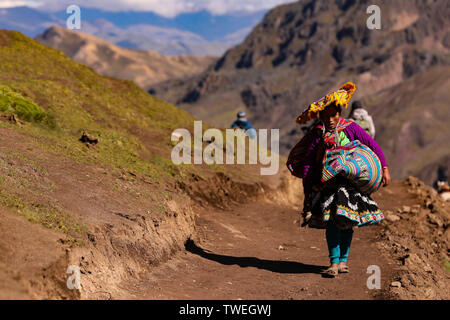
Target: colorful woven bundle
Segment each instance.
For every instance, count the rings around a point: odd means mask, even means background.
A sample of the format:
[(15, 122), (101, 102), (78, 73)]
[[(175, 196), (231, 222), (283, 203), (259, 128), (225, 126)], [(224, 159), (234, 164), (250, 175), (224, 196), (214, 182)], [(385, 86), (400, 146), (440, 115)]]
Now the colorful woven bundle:
[(313, 119), (317, 118), (319, 112), (323, 110), (334, 102), (342, 107), (346, 108), (348, 107), (348, 103), (356, 89), (356, 85), (350, 82), (346, 82), (339, 90), (332, 93), (311, 104), (303, 111), (301, 115), (297, 117), (296, 122), (300, 124), (303, 124)]
[(337, 176), (344, 177), (354, 182), (360, 191), (365, 194), (370, 194), (376, 191), (380, 187), (382, 180), (382, 169), (380, 161), (377, 155), (369, 148), (357, 140), (356, 140), (344, 146), (331, 149), (326, 151), (323, 163), (322, 177), (320, 181), (325, 182)]

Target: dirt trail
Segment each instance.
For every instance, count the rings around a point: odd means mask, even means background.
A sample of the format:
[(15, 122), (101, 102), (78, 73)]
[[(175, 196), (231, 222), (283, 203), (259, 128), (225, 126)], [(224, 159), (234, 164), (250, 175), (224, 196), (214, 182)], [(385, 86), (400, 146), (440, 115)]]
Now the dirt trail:
[[(391, 185), (376, 192), (374, 198), (391, 219), (382, 225), (356, 229), (349, 259), (350, 274), (339, 275), (337, 279), (323, 278), (320, 273), (329, 263), (324, 230), (299, 228), (294, 222), (299, 216), (291, 205), (301, 203), (300, 181), (266, 180), (264, 185), (238, 182), (221, 173), (201, 179), (186, 180), (184, 185), (159, 183), (150, 184), (126, 173), (104, 175), (104, 168), (77, 163), (50, 153), (43, 154), (23, 135), (5, 129), (0, 131), (2, 168), (5, 177), (12, 175), (10, 191), (34, 204), (56, 203), (89, 227), (89, 234), (83, 246), (77, 247), (64, 240), (64, 234), (33, 223), (9, 209), (0, 208), (0, 298), (63, 299), (340, 299), (409, 298), (448, 299), (448, 250), (450, 242), (448, 207), (441, 207), (424, 187), (405, 181), (394, 181)], [(79, 265), (83, 274), (82, 291), (68, 291), (66, 284), (68, 265)], [(382, 290), (368, 290), (366, 286), (368, 265), (378, 265), (381, 269)], [(402, 282), (396, 297), (388, 286), (393, 280)], [(172, 200), (157, 195), (159, 190), (166, 190)], [(184, 250), (179, 251), (189, 235), (193, 239)], [(20, 181), (29, 181), (29, 189), (22, 188)], [(193, 210), (199, 206), (210, 209)], [(219, 205), (225, 209), (211, 209)], [(250, 203), (238, 205), (245, 200)], [(197, 217), (194, 225), (194, 212)]]
[(299, 217), (297, 212), (291, 208), (264, 203), (251, 203), (226, 211), (217, 211), (201, 212), (197, 220), (197, 239), (187, 244), (186, 251), (178, 253), (173, 259), (158, 267), (144, 280), (122, 283), (124, 293), (129, 291), (130, 295), (114, 298), (151, 299), (373, 299), (380, 295), (380, 290), (368, 290), (366, 284), (368, 276), (366, 270), (369, 265), (379, 265), (382, 272), (382, 288), (387, 288), (394, 268), (393, 263), (381, 255), (375, 245), (375, 240), (381, 226), (356, 229), (354, 236), (349, 259), (350, 274), (343, 274), (334, 279), (325, 278), (319, 273), (328, 265), (328, 254), (324, 230), (301, 228), (292, 222)]

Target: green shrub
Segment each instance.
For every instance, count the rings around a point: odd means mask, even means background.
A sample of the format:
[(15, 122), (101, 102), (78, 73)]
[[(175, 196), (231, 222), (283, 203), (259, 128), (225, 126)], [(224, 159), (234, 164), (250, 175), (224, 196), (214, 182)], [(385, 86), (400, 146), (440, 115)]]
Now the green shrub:
[(10, 87), (6, 86), (0, 86), (0, 111), (3, 112), (17, 115), (19, 119), (24, 121), (31, 122), (35, 122), (44, 123), (48, 124), (53, 127), (55, 126), (54, 118), (50, 116), (40, 107), (30, 99), (24, 97), (19, 93), (13, 91)]

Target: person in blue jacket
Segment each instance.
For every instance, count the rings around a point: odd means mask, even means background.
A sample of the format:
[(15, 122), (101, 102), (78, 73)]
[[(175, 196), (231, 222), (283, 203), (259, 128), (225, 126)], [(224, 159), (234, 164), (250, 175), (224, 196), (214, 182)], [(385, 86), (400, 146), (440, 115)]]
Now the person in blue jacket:
[(256, 137), (256, 131), (247, 119), (246, 117), (246, 113), (243, 111), (239, 111), (237, 114), (237, 120), (233, 122), (231, 128), (235, 129), (238, 128), (244, 131), (245, 131), (246, 135), (253, 139), (254, 138)]

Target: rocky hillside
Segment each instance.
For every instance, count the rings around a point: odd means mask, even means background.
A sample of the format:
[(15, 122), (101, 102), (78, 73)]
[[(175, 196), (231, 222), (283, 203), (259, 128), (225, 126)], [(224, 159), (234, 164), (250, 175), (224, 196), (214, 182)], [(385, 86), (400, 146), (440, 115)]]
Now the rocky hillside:
[[(404, 177), (408, 173), (420, 176), (428, 182), (433, 179), (430, 171), (425, 174), (424, 168), (448, 160), (448, 134), (446, 129), (437, 132), (426, 128), (447, 128), (448, 78), (446, 73), (450, 64), (450, 23), (448, 19), (450, 12), (450, 3), (445, 0), (428, 1), (422, 0), (374, 1), (356, 0), (316, 1), (302, 0), (291, 4), (279, 6), (268, 13), (242, 44), (230, 50), (202, 74), (188, 79), (171, 81), (152, 87), (157, 95), (177, 104), (197, 116), (219, 126), (229, 126), (238, 109), (246, 109), (250, 115), (250, 119), (258, 128), (281, 128), (281, 149), (285, 154), (303, 134), (294, 120), (307, 104), (334, 90), (347, 81), (356, 82), (358, 89), (353, 99), (364, 99), (367, 108), (373, 111), (377, 129), (377, 139), (387, 151), (394, 178)], [(369, 16), (365, 11), (370, 4), (376, 4), (381, 8), (382, 30), (369, 30), (365, 24)], [(423, 156), (429, 152), (422, 147), (438, 134), (445, 144), (430, 159)], [(408, 118), (413, 110), (415, 120)], [(408, 165), (403, 168), (404, 161), (408, 161)], [(443, 81), (436, 81), (437, 76)]]
[(390, 285), (389, 292), (385, 292), (384, 298), (394, 298), (407, 300), (416, 299), (439, 300), (448, 300), (450, 293), (450, 262), (449, 258), (450, 248), (450, 231), (449, 227), (450, 219), (449, 203), (442, 200), (435, 190), (415, 177), (409, 177), (401, 182), (394, 182), (389, 188), (384, 188), (375, 194), (374, 198), (385, 210), (386, 220), (382, 223), (383, 229), (378, 236), (378, 246), (383, 255), (388, 256), (397, 266)]
[(141, 87), (147, 89), (153, 84), (170, 79), (190, 76), (202, 72), (209, 65), (215, 62), (217, 58), (209, 57), (179, 56), (166, 57), (151, 51), (145, 51), (122, 48), (106, 41), (90, 35), (57, 26), (52, 26), (43, 33), (35, 38), (36, 40), (47, 46), (61, 51), (74, 60), (90, 67), (100, 74), (104, 75), (133, 81)]
[(450, 66), (435, 66), (423, 72), (419, 73), (392, 87), (368, 96), (363, 99), (377, 124), (377, 140), (382, 145), (396, 178), (411, 175), (419, 177), (429, 185), (433, 184), (437, 178), (438, 167), (450, 168), (450, 160), (449, 145), (450, 130), (448, 123), (450, 119), (449, 107), (450, 95)]

